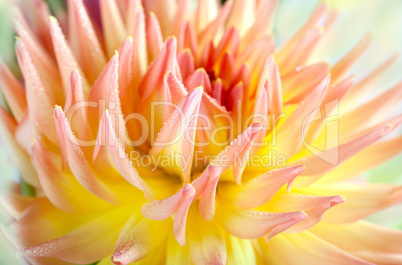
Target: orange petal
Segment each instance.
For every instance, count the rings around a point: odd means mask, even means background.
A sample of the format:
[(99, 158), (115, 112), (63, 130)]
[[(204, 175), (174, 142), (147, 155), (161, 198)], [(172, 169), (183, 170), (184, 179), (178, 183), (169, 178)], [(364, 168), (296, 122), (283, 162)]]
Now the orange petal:
[[(56, 155), (50, 153), (42, 147), (42, 146), (37, 140), (33, 140), (32, 151), (33, 155), (33, 159), (35, 163), (41, 185), (48, 199), (57, 207), (68, 212), (80, 212), (84, 213), (89, 211), (96, 212), (110, 207), (111, 205), (95, 196), (82, 187), (78, 181), (72, 176), (61, 171), (61, 164)], [(83, 204), (83, 200), (85, 200), (85, 204)]]
[(255, 20), (251, 27), (249, 28), (244, 36), (241, 41), (241, 50), (264, 36), (269, 34), (271, 24), (274, 12), (277, 5), (277, 0), (261, 0), (258, 6)]
[(111, 119), (110, 115), (107, 110), (103, 115), (100, 122), (98, 133), (98, 142), (94, 150), (94, 158), (96, 158), (100, 150), (100, 144), (99, 140), (103, 139), (105, 143), (106, 150), (113, 163), (117, 170), (130, 184), (139, 189), (142, 190), (147, 198), (153, 197), (149, 188), (140, 176), (136, 169), (134, 168), (133, 163), (129, 160), (128, 156), (125, 152), (120, 141), (116, 136), (116, 131)]
[[(185, 183), (189, 183), (191, 167), (193, 159), (193, 155), (195, 139), (195, 130), (197, 122), (197, 115), (199, 111), (201, 100), (203, 94), (202, 89), (193, 89), (185, 98), (180, 106), (173, 111), (162, 128), (153, 145), (150, 151), (150, 155), (154, 156), (158, 155), (171, 156), (180, 157), (179, 165), (172, 164), (170, 169), (166, 167), (163, 169), (170, 171), (176, 171), (175, 167), (179, 166), (182, 171), (178, 173), (182, 176)], [(175, 161), (173, 157), (171, 161)]]
[(213, 218), (215, 214), (215, 199), (217, 186), (221, 172), (220, 168), (215, 166), (210, 166), (209, 169), (209, 180), (200, 198), (199, 206), (201, 215), (206, 221), (211, 221)]
[(321, 222), (314, 227), (310, 229), (312, 233), (326, 241), (352, 254), (376, 264), (399, 264), (402, 252), (399, 246), (402, 244), (402, 233), (400, 230), (396, 230), (380, 226), (363, 221), (358, 222), (346, 225), (338, 225), (325, 223)]
[(402, 118), (401, 116), (369, 129), (361, 135), (353, 139), (338, 146), (338, 145), (328, 149), (323, 152), (314, 154), (292, 162), (295, 165), (304, 164), (305, 168), (301, 174), (301, 176), (306, 176), (306, 178), (299, 178), (295, 183), (295, 185), (302, 186), (307, 185), (315, 181), (329, 171), (370, 145), (382, 137), (390, 133), (396, 126), (402, 122)]
[(229, 16), (226, 23), (226, 28), (234, 27), (238, 29), (240, 34), (240, 35), (244, 35), (254, 22), (254, 20), (256, 13), (256, 2), (254, 1), (242, 0), (237, 0), (239, 1), (234, 1), (233, 6), (233, 7)]
[(89, 108), (89, 112), (91, 124), (92, 128), (96, 128), (101, 117), (98, 117), (99, 113), (103, 113), (107, 108), (111, 114), (113, 125), (117, 130), (119, 134), (118, 137), (124, 142), (126, 139), (126, 131), (125, 124), (122, 113), (119, 95), (119, 57), (117, 52), (110, 60), (105, 68), (93, 86), (90, 92), (88, 100), (91, 104), (96, 104), (99, 108), (93, 107)]
[(50, 88), (55, 87), (59, 87), (61, 84), (60, 76), (56, 63), (52, 57), (48, 53), (45, 49), (39, 42), (35, 35), (29, 27), (25, 19), (20, 11), (16, 12), (15, 29), (18, 35), (22, 41), (25, 45), (28, 52), (32, 59), (32, 62), (38, 70), (38, 74), (45, 85), (49, 92), (47, 93), (54, 93), (53, 97), (57, 98), (57, 102), (61, 103), (64, 97), (63, 95), (63, 91), (56, 91)]
[(133, 35), (135, 39), (133, 42), (133, 46), (132, 50), (133, 54), (132, 57), (133, 85), (136, 90), (141, 79), (144, 75), (147, 69), (148, 65), (147, 41), (146, 26), (146, 19), (144, 11), (141, 9), (136, 14), (135, 18), (136, 18), (135, 26)]
[(253, 123), (240, 135), (235, 139), (222, 151), (211, 161), (211, 165), (212, 164), (221, 168), (221, 172), (223, 173), (231, 167), (232, 167), (232, 174), (230, 174), (239, 185), (241, 184), (241, 179), (244, 168), (246, 163), (245, 158), (248, 158), (248, 153), (253, 144), (256, 137), (260, 132), (262, 128), (259, 123)]
[(137, 217), (135, 213), (128, 220), (120, 232), (115, 251), (111, 258), (112, 262), (115, 264), (126, 265), (141, 259), (148, 255), (154, 255), (149, 253), (162, 244), (166, 238), (167, 233), (165, 232), (169, 229), (170, 221), (154, 221), (141, 217)]
[(372, 41), (373, 37), (371, 33), (367, 33), (351, 51), (346, 55), (335, 65), (334, 66), (331, 71), (332, 84), (335, 84), (343, 78), (357, 61), (368, 47)]
[(211, 21), (217, 17), (219, 11), (217, 2), (214, 0), (201, 0), (197, 2), (197, 6), (195, 14), (194, 25), (196, 32), (198, 33), (205, 29), (211, 22)]
[(266, 61), (264, 67), (258, 86), (261, 87), (268, 79), (268, 84), (269, 106), (269, 113), (275, 114), (275, 117), (279, 116), (282, 112), (283, 105), (282, 88), (281, 80), (279, 71), (273, 56), (269, 56)]
[[(52, 113), (55, 102), (54, 100), (43, 85), (36, 69), (32, 63), (30, 55), (28, 53), (26, 46), (21, 40), (17, 40), (16, 47), (18, 60), (26, 82), (26, 94), (29, 111), (32, 120), (33, 119), (37, 125), (37, 129), (51, 141), (55, 144), (57, 141)], [(37, 103), (41, 101), (41, 105)]]
[[(274, 238), (267, 244), (262, 240), (258, 240), (258, 251), (264, 263), (271, 264), (299, 264), (301, 259), (309, 264), (343, 264), (366, 265), (371, 265), (373, 264), (356, 257), (334, 246), (311, 233), (306, 231), (298, 234), (282, 234)], [(283, 251), (285, 249), (291, 252)], [(288, 253), (294, 253), (291, 255)]]
[(397, 138), (373, 144), (357, 154), (347, 160), (341, 165), (332, 171), (325, 174), (322, 178), (317, 181), (320, 183), (331, 183), (346, 180), (352, 177), (357, 176), (362, 173), (380, 164), (397, 155), (400, 151), (402, 144), (402, 137), (397, 137)]
[(281, 76), (285, 76), (287, 74), (297, 71), (298, 67), (305, 65), (310, 55), (311, 54), (323, 33), (323, 27), (313, 27), (307, 31), (304, 35), (286, 56), (282, 57), (281, 58), (280, 53), (276, 53), (276, 59), (280, 69), (281, 69)]
[(186, 243), (186, 226), (187, 214), (190, 206), (194, 198), (195, 192), (195, 190), (192, 185), (187, 185), (183, 188), (183, 192), (181, 204), (176, 213), (173, 226), (174, 235), (178, 243), (183, 247)]
[(177, 10), (177, 1), (175, 0), (155, 0), (151, 1), (143, 1), (144, 7), (147, 12), (151, 12), (155, 14), (159, 22), (160, 20), (161, 31), (164, 38), (168, 37), (169, 29), (172, 22), (171, 22), (176, 10)]
[(386, 117), (394, 112), (392, 111), (399, 105), (402, 98), (402, 81), (393, 87), (370, 101), (339, 117), (339, 133), (344, 136), (349, 135), (349, 136), (353, 135), (358, 132), (382, 121), (384, 119), (381, 117)]
[(288, 188), (288, 192), (292, 183), (297, 176), (302, 170), (304, 166), (296, 166), (292, 167), (271, 170), (253, 179), (241, 186), (239, 186), (233, 183), (222, 183), (219, 187), (219, 196), (233, 205), (240, 208), (247, 209), (258, 207), (268, 202), (283, 185), (287, 183)]
[(163, 46), (163, 39), (161, 30), (159, 22), (157, 18), (153, 12), (151, 12), (146, 15), (146, 31), (148, 58), (148, 62), (152, 62), (157, 57)]
[(54, 113), (56, 126), (61, 150), (68, 163), (71, 170), (80, 184), (89, 191), (100, 198), (113, 204), (117, 204), (118, 201), (116, 193), (98, 179), (92, 172), (76, 138), (73, 133), (64, 113), (60, 107), (56, 107)]
[(289, 212), (290, 211), (301, 210), (307, 214), (307, 218), (291, 227), (285, 232), (290, 233), (298, 233), (308, 229), (320, 222), (323, 217), (325, 212), (331, 208), (341, 203), (345, 203), (345, 199), (340, 196), (318, 196), (304, 195), (293, 193), (288, 193), (284, 194), (279, 194), (272, 203), (272, 208), (268, 206), (270, 210), (275, 211)]
[(276, 213), (262, 212), (254, 210), (242, 210), (234, 208), (227, 204), (221, 206), (217, 212), (218, 221), (230, 234), (236, 237), (246, 239), (254, 239), (266, 236), (267, 240), (282, 232), (290, 227), (306, 218), (306, 214), (302, 212)]
[(216, 222), (206, 222), (199, 214), (196, 210), (196, 208), (192, 208), (193, 211), (189, 214), (189, 224), (191, 224), (189, 236), (189, 241), (190, 255), (192, 260), (195, 265), (212, 264), (221, 265), (226, 264), (226, 252), (225, 232)]
[(346, 95), (342, 103), (342, 109), (349, 106), (355, 106), (356, 102), (360, 102), (362, 97), (387, 70), (396, 62), (398, 58), (398, 53), (387, 60), (377, 68), (371, 72), (356, 84)]
[(116, 2), (115, 0), (100, 0), (100, 7), (102, 23), (103, 27), (104, 37), (106, 45), (107, 55), (109, 57), (113, 56), (114, 52), (119, 48), (121, 44), (124, 40), (127, 35), (125, 27)]
[(194, 58), (190, 50), (188, 49), (184, 49), (184, 50), (178, 53), (177, 59), (178, 63), (181, 73), (183, 80), (187, 80), (186, 79), (189, 75), (195, 71), (195, 65)]
[(212, 92), (212, 88), (209, 77), (204, 68), (199, 68), (188, 77), (184, 82), (185, 87), (190, 91), (196, 88), (197, 87), (202, 86), (204, 91), (209, 94)]
[(165, 76), (164, 81), (165, 85), (169, 88), (172, 99), (172, 103), (177, 104), (178, 104), (184, 99), (187, 94), (187, 92), (183, 84), (179, 81), (175, 75), (170, 72), (167, 72)]
[(15, 77), (4, 63), (0, 62), (0, 86), (8, 105), (17, 121), (17, 122), (21, 122), (24, 115), (25, 110), (27, 106), (25, 95), (25, 89)]
[(309, 194), (318, 196), (336, 194), (345, 198), (346, 203), (333, 208), (324, 215), (323, 221), (331, 223), (349, 223), (357, 221), (366, 217), (380, 210), (390, 207), (390, 206), (402, 201), (402, 186), (383, 184), (370, 184), (342, 183), (335, 183), (330, 185), (320, 184), (315, 184), (302, 191)]
[(198, 36), (199, 50), (203, 50), (208, 42), (208, 41), (212, 40), (219, 30), (222, 27), (228, 16), (233, 4), (231, 1), (226, 1), (222, 7), (221, 8), (218, 14), (214, 20), (200, 32), (199, 32)]
[[(25, 248), (21, 252), (28, 257), (55, 257), (76, 264), (86, 264), (95, 262), (113, 253), (118, 234), (130, 212), (130, 208), (126, 206), (116, 208), (101, 214), (96, 218), (85, 223), (81, 226), (57, 238), (53, 238), (49, 241)], [(95, 246), (98, 251), (91, 251)]]
[(63, 34), (58, 22), (55, 17), (50, 17), (51, 33), (54, 48), (63, 83), (63, 89), (66, 96), (68, 89), (69, 85), (69, 80), (71, 72), (77, 69), (83, 78), (84, 95), (88, 96), (89, 88), (83, 74), (68, 45)]
[[(288, 159), (295, 154), (302, 145), (302, 138), (304, 134), (305, 127), (309, 125), (320, 105), (323, 99), (328, 87), (330, 79), (329, 76), (321, 81), (319, 85), (306, 97), (303, 100), (291, 113), (288, 117), (285, 118), (282, 125), (278, 129), (276, 139), (276, 146), (274, 146), (278, 154), (283, 156)], [(299, 165), (303, 163), (299, 163)]]
[(192, 25), (188, 22), (187, 22), (183, 24), (181, 28), (180, 33), (178, 36), (178, 50), (181, 51), (185, 49), (185, 48), (189, 48), (194, 56), (196, 56), (197, 55), (198, 45), (195, 31)]
[(0, 130), (0, 135), (5, 148), (8, 152), (8, 155), (11, 161), (16, 167), (24, 180), (35, 187), (39, 187), (40, 185), (36, 172), (31, 163), (31, 160), (29, 156), (21, 147), (16, 141), (14, 137), (16, 131), (17, 123), (13, 117), (8, 113), (0, 105), (0, 123), (2, 130)]
[(328, 76), (330, 70), (329, 64), (325, 63), (319, 63), (311, 65), (305, 67), (301, 67), (299, 71), (289, 76), (283, 77), (282, 82), (283, 93), (285, 96), (285, 104), (296, 104), (302, 100), (305, 96), (305, 95), (310, 93), (324, 78)]
[(97, 38), (96, 34), (89, 17), (83, 4), (82, 0), (74, 0), (68, 2), (69, 8), (70, 31), (74, 30), (75, 36), (77, 39), (78, 49), (78, 53), (74, 55), (76, 55), (80, 64), (81, 65), (86, 76), (91, 84), (94, 83), (98, 76), (102, 71), (106, 64), (106, 59), (104, 54), (101, 48), (101, 44)]

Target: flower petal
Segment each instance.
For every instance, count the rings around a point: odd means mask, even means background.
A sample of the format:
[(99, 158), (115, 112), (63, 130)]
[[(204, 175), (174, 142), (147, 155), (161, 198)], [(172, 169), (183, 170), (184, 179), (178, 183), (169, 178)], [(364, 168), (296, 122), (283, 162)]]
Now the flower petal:
[(62, 79), (63, 85), (63, 90), (65, 95), (67, 94), (69, 83), (70, 74), (75, 70), (78, 70), (82, 78), (84, 93), (87, 96), (89, 92), (89, 87), (87, 82), (79, 65), (74, 57), (70, 48), (66, 41), (65, 37), (62, 31), (56, 18), (50, 16), (50, 26), (53, 45), (55, 52)]
[(300, 211), (296, 212), (282, 213), (276, 213), (262, 212), (254, 210), (243, 210), (237, 209), (227, 204), (221, 203), (218, 211), (217, 212), (217, 217), (220, 224), (232, 235), (239, 238), (248, 239), (254, 239), (266, 236), (267, 240), (282, 232), (290, 227), (306, 218), (306, 214)]
[[(324, 264), (339, 265), (343, 264), (366, 265), (372, 265), (372, 263), (362, 260), (332, 245), (309, 232), (308, 231), (296, 234), (282, 234), (274, 238), (267, 244), (260, 239), (256, 244), (258, 244), (257, 250), (264, 263), (283, 264), (297, 264), (301, 260), (310, 264)], [(292, 256), (288, 254), (292, 252)], [(285, 249), (288, 251), (283, 251)]]
[[(110, 204), (98, 198), (81, 186), (81, 185), (72, 175), (62, 172), (60, 167), (61, 163), (55, 155), (48, 152), (37, 140), (33, 140), (32, 149), (33, 157), (38, 173), (41, 186), (48, 199), (57, 207), (68, 212), (79, 212), (83, 213), (90, 212), (96, 212), (112, 206)], [(82, 204), (83, 200), (85, 200), (85, 204)]]
[(27, 104), (25, 96), (25, 90), (24, 88), (4, 63), (0, 62), (0, 86), (8, 105), (17, 121), (17, 122), (21, 122), (25, 111), (27, 107)]
[(110, 58), (119, 47), (124, 40), (127, 34), (117, 4), (115, 0), (99, 0), (100, 7), (102, 23), (105, 41), (106, 45), (107, 55)]
[(60, 144), (67, 160), (70, 168), (72, 172), (82, 186), (100, 198), (113, 204), (117, 204), (118, 200), (118, 195), (96, 177), (90, 168), (74, 134), (73, 133), (64, 113), (60, 107), (56, 107), (54, 113), (57, 132)]
[(148, 255), (154, 255), (149, 253), (161, 245), (167, 237), (167, 231), (170, 224), (170, 221), (155, 221), (145, 218), (136, 216), (136, 214), (133, 214), (121, 230), (117, 242), (116, 249), (111, 258), (112, 262), (115, 264), (125, 265), (140, 260)]
[[(17, 57), (26, 82), (26, 95), (29, 112), (31, 116), (30, 118), (36, 122), (35, 128), (48, 138), (52, 143), (57, 143), (56, 132), (52, 115), (55, 102), (44, 86), (32, 61), (25, 44), (21, 40), (17, 40), (16, 45)], [(38, 102), (42, 102), (41, 104), (37, 104)]]
[(96, 34), (82, 0), (68, 1), (69, 9), (70, 30), (74, 29), (75, 37), (77, 38), (78, 50), (77, 56), (79, 63), (82, 67), (84, 72), (90, 83), (94, 83), (98, 76), (102, 71), (106, 64), (106, 59)]
[[(196, 127), (199, 109), (203, 91), (198, 88), (190, 92), (183, 101), (183, 102), (178, 108), (173, 111), (165, 123), (155, 141), (150, 151), (150, 155), (155, 156), (159, 155), (166, 156), (173, 156), (179, 155), (180, 158), (179, 165), (172, 163), (168, 166), (164, 168), (166, 170), (177, 171), (175, 167), (180, 166), (181, 174), (185, 183), (188, 183), (190, 178), (190, 172), (193, 159), (194, 144), (196, 131), (193, 129)], [(172, 158), (172, 162), (176, 159)]]
[(258, 207), (268, 202), (283, 185), (287, 183), (289, 191), (292, 183), (299, 173), (303, 170), (303, 166), (296, 166), (292, 167), (271, 170), (259, 176), (240, 186), (233, 183), (222, 183), (219, 187), (219, 196), (233, 205), (240, 208), (247, 209)]

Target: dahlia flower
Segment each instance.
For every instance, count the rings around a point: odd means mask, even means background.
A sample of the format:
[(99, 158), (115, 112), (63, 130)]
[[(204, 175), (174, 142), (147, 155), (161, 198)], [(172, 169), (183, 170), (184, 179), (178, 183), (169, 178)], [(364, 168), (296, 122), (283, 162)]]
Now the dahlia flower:
[(369, 46), (372, 36), (368, 34), (338, 62), (332, 66), (325, 62), (311, 63), (309, 57), (322, 37), (335, 21), (336, 14), (320, 3), (302, 28), (284, 46), (276, 47), (270, 31), (276, 0), (230, 0), (221, 6), (214, 0), (173, 0), (89, 1), (67, 0), (67, 11), (55, 19), (42, 0), (31, 1), (32, 9), (15, 9), (16, 52), (24, 83), (17, 79), (5, 65), (1, 65), (0, 82), (10, 110), (0, 109), (3, 141), (22, 178), (21, 183), (11, 185), (0, 201), (15, 220), (1, 229), (21, 255), (32, 264), (242, 264), (402, 264), (402, 232), (369, 223), (364, 218), (402, 200), (402, 187), (390, 184), (373, 184), (354, 180), (359, 174), (394, 156), (401, 150), (402, 137), (386, 137), (402, 122), (402, 117), (392, 112), (401, 101), (402, 83), (397, 84), (379, 96), (359, 104), (367, 89), (396, 61), (393, 56), (355, 84), (350, 69)]

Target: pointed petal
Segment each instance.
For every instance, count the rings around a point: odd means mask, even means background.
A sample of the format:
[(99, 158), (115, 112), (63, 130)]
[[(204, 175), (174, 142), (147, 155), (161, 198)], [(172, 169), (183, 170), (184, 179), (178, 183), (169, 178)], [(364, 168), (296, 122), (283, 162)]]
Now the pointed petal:
[(106, 64), (106, 59), (101, 47), (100, 43), (97, 37), (87, 12), (83, 4), (82, 0), (75, 0), (67, 2), (70, 4), (70, 9), (68, 10), (70, 13), (69, 18), (71, 21), (70, 27), (74, 28), (78, 42), (79, 50), (79, 54), (76, 54), (80, 64), (81, 65), (86, 76), (91, 84), (94, 83), (97, 78), (102, 71)]
[(343, 78), (357, 61), (368, 47), (372, 41), (373, 37), (371, 33), (367, 33), (351, 51), (346, 55), (332, 68), (331, 72), (332, 84), (335, 84)]
[[(258, 240), (258, 244), (259, 254), (261, 255), (263, 262), (270, 264), (297, 264), (301, 260), (310, 264), (328, 264), (339, 265), (343, 264), (368, 265), (373, 264), (356, 257), (334, 246), (311, 233), (306, 231), (298, 234), (282, 234), (274, 238), (267, 244), (261, 240)], [(284, 252), (283, 249), (291, 251), (292, 255), (287, 254), (290, 252)]]
[(191, 223), (189, 238), (190, 255), (192, 260), (195, 265), (212, 264), (221, 265), (226, 264), (226, 252), (225, 233), (223, 229), (213, 222), (205, 222), (199, 214), (195, 208), (189, 217), (189, 224)]
[(389, 116), (393, 111), (399, 105), (402, 98), (402, 82), (400, 82), (387, 91), (376, 97), (370, 101), (339, 117), (339, 131), (340, 135), (353, 135), (358, 132), (382, 121), (384, 116), (385, 117)]
[(277, 53), (275, 58), (281, 71), (281, 75), (284, 76), (295, 71), (297, 71), (298, 67), (305, 65), (308, 59), (314, 48), (318, 42), (323, 33), (323, 27), (313, 27), (307, 31), (304, 35), (286, 56), (282, 57), (278, 55), (281, 53)]
[(366, 217), (378, 211), (402, 201), (402, 186), (382, 184), (367, 184), (336, 183), (329, 185), (325, 185), (321, 184), (313, 185), (305, 191), (312, 195), (317, 195), (317, 196), (333, 194), (337, 194), (345, 198), (346, 203), (333, 208), (324, 215), (323, 221), (331, 223), (349, 223), (357, 221)]
[(115, 0), (100, 0), (100, 7), (104, 36), (106, 45), (107, 55), (110, 58), (119, 47), (124, 40), (127, 35), (125, 27), (116, 2)]
[[(143, 77), (147, 69), (148, 65), (147, 39), (146, 24), (146, 17), (144, 12), (141, 8), (136, 14), (135, 18), (136, 18), (135, 26), (133, 35), (134, 37), (132, 52), (133, 52), (132, 58), (133, 82), (134, 87), (136, 88), (140, 82), (141, 78)], [(138, 97), (137, 92), (134, 94)]]
[(276, 213), (262, 212), (254, 210), (242, 210), (234, 208), (227, 204), (226, 205), (220, 204), (219, 210), (217, 212), (218, 221), (230, 234), (236, 237), (246, 239), (254, 239), (267, 236), (268, 240), (274, 236), (306, 218), (306, 215), (302, 212)]
[[(32, 63), (30, 55), (28, 53), (26, 46), (21, 40), (17, 40), (16, 47), (18, 60), (22, 70), (26, 84), (26, 95), (28, 107), (30, 111), (31, 118), (38, 124), (37, 129), (51, 141), (55, 144), (57, 142), (56, 133), (52, 114), (55, 101), (48, 93), (43, 85), (34, 65)], [(41, 105), (37, 103), (41, 101)]]
[[(84, 213), (90, 211), (96, 212), (110, 207), (111, 205), (95, 196), (82, 187), (78, 181), (73, 176), (62, 173), (58, 160), (55, 155), (53, 155), (43, 148), (37, 140), (33, 140), (32, 151), (33, 155), (33, 159), (35, 163), (41, 185), (48, 199), (57, 207), (68, 212), (80, 212)], [(85, 204), (82, 204), (83, 200), (85, 200)]]
[(60, 107), (56, 107), (54, 112), (57, 131), (57, 135), (61, 141), (60, 144), (64, 148), (65, 156), (68, 162), (70, 168), (74, 175), (77, 179), (80, 184), (89, 191), (100, 198), (113, 204), (117, 204), (118, 201), (116, 193), (98, 179), (93, 173), (89, 166), (77, 140), (73, 133), (64, 113)]
[[(203, 94), (202, 89), (193, 89), (186, 97), (181, 105), (173, 111), (162, 128), (153, 145), (150, 151), (150, 155), (154, 156), (159, 155), (169, 156), (180, 157), (179, 165), (171, 164), (172, 169), (165, 167), (164, 169), (169, 171), (170, 170), (175, 171), (175, 167), (179, 166), (185, 183), (188, 183), (190, 178), (190, 172), (193, 159), (194, 144), (196, 132), (193, 128), (196, 128), (201, 99)], [(176, 160), (172, 157), (172, 161)]]
[[(276, 146), (274, 146), (278, 154), (283, 155), (287, 159), (294, 155), (302, 145), (302, 138), (304, 134), (305, 129), (310, 123), (310, 122), (314, 117), (315, 112), (317, 111), (323, 99), (328, 87), (330, 79), (329, 76), (321, 81), (319, 85), (299, 104), (283, 122), (278, 129), (276, 139)], [(299, 165), (303, 163), (301, 163), (293, 165)]]
[(186, 49), (178, 53), (177, 59), (178, 63), (181, 73), (183, 80), (187, 80), (186, 79), (189, 75), (195, 71), (195, 65), (194, 58), (190, 50), (188, 49)]
[(402, 233), (400, 230), (396, 230), (380, 226), (363, 221), (362, 221), (346, 225), (339, 225), (324, 223), (323, 222), (310, 229), (312, 233), (326, 241), (352, 254), (361, 258), (377, 264), (396, 264), (401, 260), (397, 258), (402, 254), (402, 250), (398, 247), (402, 244)]
[(174, 235), (178, 243), (183, 247), (186, 243), (186, 223), (188, 211), (191, 204), (194, 198), (195, 192), (195, 188), (191, 185), (186, 185), (183, 189), (183, 195), (181, 204), (177, 211), (177, 212), (174, 219), (173, 229)]
[(29, 184), (35, 187), (41, 187), (35, 170), (32, 165), (31, 160), (28, 154), (21, 147), (16, 141), (14, 136), (16, 132), (17, 123), (14, 119), (4, 108), (0, 106), (0, 123), (2, 130), (0, 130), (0, 134), (2, 143), (7, 151), (8, 156), (10, 160), (15, 166), (18, 170), (24, 180)]
[(338, 146), (338, 145), (328, 149), (321, 153), (317, 153), (292, 162), (293, 165), (304, 164), (305, 168), (301, 174), (301, 176), (306, 176), (306, 178), (298, 178), (294, 184), (298, 186), (305, 186), (315, 181), (329, 171), (370, 145), (382, 137), (390, 133), (396, 126), (402, 122), (402, 117), (398, 117), (383, 123), (368, 130), (361, 135), (353, 139)]
[(29, 54), (31, 56), (32, 62), (37, 69), (39, 75), (46, 88), (48, 88), (49, 93), (54, 93), (53, 97), (54, 96), (60, 103), (63, 99), (63, 91), (52, 91), (51, 87), (59, 87), (61, 83), (60, 75), (55, 61), (51, 56), (39, 42), (35, 35), (30, 28), (22, 13), (19, 10), (16, 14), (15, 27), (16, 32), (21, 39), (23, 43), (24, 43)]
[(260, 79), (258, 86), (260, 87), (264, 84), (266, 80), (268, 80), (268, 84), (269, 106), (269, 113), (274, 114), (276, 118), (282, 113), (283, 103), (282, 91), (282, 87), (280, 75), (278, 68), (274, 60), (274, 56), (269, 56), (264, 66), (263, 74), (262, 72), (261, 76), (264, 77)]
[(233, 183), (222, 183), (219, 187), (219, 196), (223, 198), (234, 206), (245, 209), (255, 208), (267, 203), (284, 184), (288, 184), (288, 191), (292, 183), (297, 176), (302, 170), (304, 166), (295, 166), (291, 167), (271, 170), (253, 179), (241, 186), (239, 186)]
[(146, 31), (148, 58), (148, 62), (152, 62), (157, 57), (163, 46), (163, 39), (161, 30), (159, 22), (156, 16), (153, 12), (151, 12), (146, 15)]
[[(111, 119), (110, 115), (107, 110), (103, 115), (100, 122), (98, 134), (98, 140), (104, 138), (106, 150), (113, 163), (117, 170), (130, 184), (144, 192), (146, 198), (151, 198), (152, 196), (151, 190), (140, 176), (136, 169), (134, 168), (133, 163), (129, 160), (128, 156), (125, 152), (120, 141), (116, 136), (116, 131)], [(94, 157), (96, 157), (99, 151), (100, 145), (98, 145), (102, 143), (98, 143), (95, 147), (94, 153)], [(103, 133), (104, 137), (101, 136)]]
[(221, 168), (221, 172), (223, 173), (231, 167), (232, 167), (232, 177), (240, 186), (241, 182), (241, 177), (246, 163), (246, 158), (248, 157), (248, 153), (250, 149), (253, 145), (256, 137), (263, 127), (258, 123), (253, 123), (240, 135), (235, 139), (222, 151), (210, 163)]
[(198, 34), (198, 41), (200, 50), (203, 50), (208, 42), (209, 41), (214, 38), (214, 37), (223, 25), (227, 18), (229, 14), (233, 4), (231, 1), (226, 1), (222, 7), (221, 8), (218, 14), (215, 19)]
[(206, 221), (210, 221), (214, 218), (215, 214), (215, 202), (216, 192), (217, 186), (221, 172), (220, 168), (215, 166), (210, 166), (209, 173), (209, 180), (207, 185), (200, 198), (199, 206), (201, 215)]
[(301, 67), (299, 71), (287, 77), (282, 79), (282, 85), (283, 91), (285, 104), (296, 104), (301, 101), (302, 101), (306, 94), (309, 94), (322, 80), (328, 76), (330, 69), (329, 64), (325, 63), (319, 63), (311, 65), (305, 67)]
[(320, 222), (326, 212), (326, 211), (339, 204), (345, 202), (345, 199), (340, 196), (319, 196), (303, 195), (295, 193), (287, 193), (285, 194), (279, 194), (272, 200), (272, 211), (283, 211), (288, 212), (290, 211), (301, 210), (307, 214), (307, 218), (291, 227), (285, 232), (290, 233), (298, 233), (308, 229)]
[(371, 72), (356, 84), (346, 95), (342, 103), (345, 107), (350, 106), (355, 106), (355, 103), (360, 101), (362, 96), (366, 93), (379, 78), (396, 62), (398, 58), (398, 53), (390, 58), (382, 64), (377, 68)]
[[(70, 262), (78, 264), (86, 264), (95, 262), (113, 253), (118, 234), (130, 212), (128, 206), (115, 208), (100, 215), (96, 218), (86, 223), (72, 231), (59, 237), (46, 242), (23, 249), (22, 252), (26, 257), (55, 257)], [(90, 251), (96, 246), (97, 251)]]
[(273, 14), (277, 5), (277, 0), (262, 0), (259, 5), (257, 11), (255, 20), (251, 27), (247, 30), (246, 34), (242, 38), (241, 47), (243, 48), (256, 41), (264, 36), (269, 34), (270, 28), (272, 22)]
[(71, 72), (77, 69), (83, 78), (84, 94), (88, 96), (89, 88), (83, 74), (68, 45), (63, 34), (58, 22), (55, 17), (50, 17), (51, 33), (54, 48), (63, 83), (63, 89), (66, 96), (68, 89), (68, 85)]
[(332, 171), (324, 175), (318, 182), (321, 183), (330, 183), (342, 181), (358, 175), (378, 165), (399, 154), (402, 144), (402, 137), (397, 137), (397, 138), (377, 143), (370, 146), (365, 149), (347, 160), (341, 165)]
[(232, 10), (231, 11), (230, 15), (227, 20), (226, 24), (226, 28), (234, 27), (238, 29), (240, 34), (240, 35), (244, 35), (247, 31), (252, 25), (254, 21), (253, 18), (255, 18), (256, 10), (256, 2), (254, 1), (242, 0), (236, 0), (238, 1), (234, 1)]
[(212, 20), (216, 18), (218, 14), (218, 6), (216, 1), (214, 0), (199, 0), (197, 3), (197, 8), (195, 14), (195, 19), (194, 23), (195, 29), (197, 33), (200, 32), (206, 28)]
[(204, 68), (199, 68), (188, 77), (184, 82), (185, 87), (190, 91), (196, 88), (197, 87), (202, 86), (204, 91), (209, 94), (212, 92), (212, 88), (209, 77)]
[(167, 72), (164, 79), (165, 85), (169, 88), (172, 99), (172, 103), (174, 104), (178, 104), (186, 97), (187, 93), (187, 91), (182, 83), (178, 80), (176, 76), (170, 72)]
[(128, 220), (120, 232), (117, 242), (115, 251), (110, 260), (115, 264), (126, 265), (141, 259), (149, 254), (153, 250), (166, 240), (166, 231), (169, 229), (170, 223), (169, 221), (154, 221), (141, 217), (137, 217), (135, 213)]
[(0, 86), (8, 105), (17, 121), (17, 122), (21, 122), (25, 111), (27, 107), (27, 104), (25, 96), (25, 89), (11, 72), (5, 64), (1, 62), (0, 65)]

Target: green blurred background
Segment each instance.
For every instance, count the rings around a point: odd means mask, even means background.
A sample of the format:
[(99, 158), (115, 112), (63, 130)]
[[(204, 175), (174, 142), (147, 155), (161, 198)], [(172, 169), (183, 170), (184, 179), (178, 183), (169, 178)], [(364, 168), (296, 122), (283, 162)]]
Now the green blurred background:
[[(362, 60), (354, 67), (353, 71), (356, 75), (356, 80), (393, 54), (402, 52), (402, 0), (327, 0), (330, 6), (339, 12), (339, 17), (334, 29), (335, 34), (327, 37), (314, 55), (312, 61), (324, 58), (330, 63), (334, 63), (352, 47), (361, 37), (364, 33), (369, 31), (374, 33), (375, 39), (373, 44), (366, 53)], [(280, 0), (278, 11), (274, 26), (276, 34), (275, 38), (279, 46), (288, 40), (293, 34), (306, 20), (318, 1), (314, 0)], [(10, 9), (13, 0), (0, 0), (0, 58), (8, 64), (18, 76), (19, 71), (16, 62), (14, 51), (14, 33), (12, 29), (12, 21)], [(379, 167), (364, 174), (361, 178), (366, 178), (373, 182), (386, 182), (402, 184), (402, 154)], [(402, 229), (402, 203), (386, 210), (369, 217), (368, 219), (379, 224)], [(402, 60), (400, 57), (397, 63), (373, 88), (369, 96), (374, 96), (402, 79)], [(0, 187), (5, 187), (6, 181), (18, 180), (18, 174), (9, 161), (0, 141)], [(0, 232), (0, 264), (26, 264), (24, 261), (16, 258), (15, 250), (10, 246)], [(51, 10), (56, 12), (65, 6), (65, 2), (61, 0), (48, 0)], [(0, 208), (0, 222), (7, 222), (7, 217)], [(400, 128), (394, 135), (401, 135), (402, 131)], [(4, 106), (3, 96), (0, 96), (0, 102)], [(402, 105), (397, 112), (402, 113)]]

